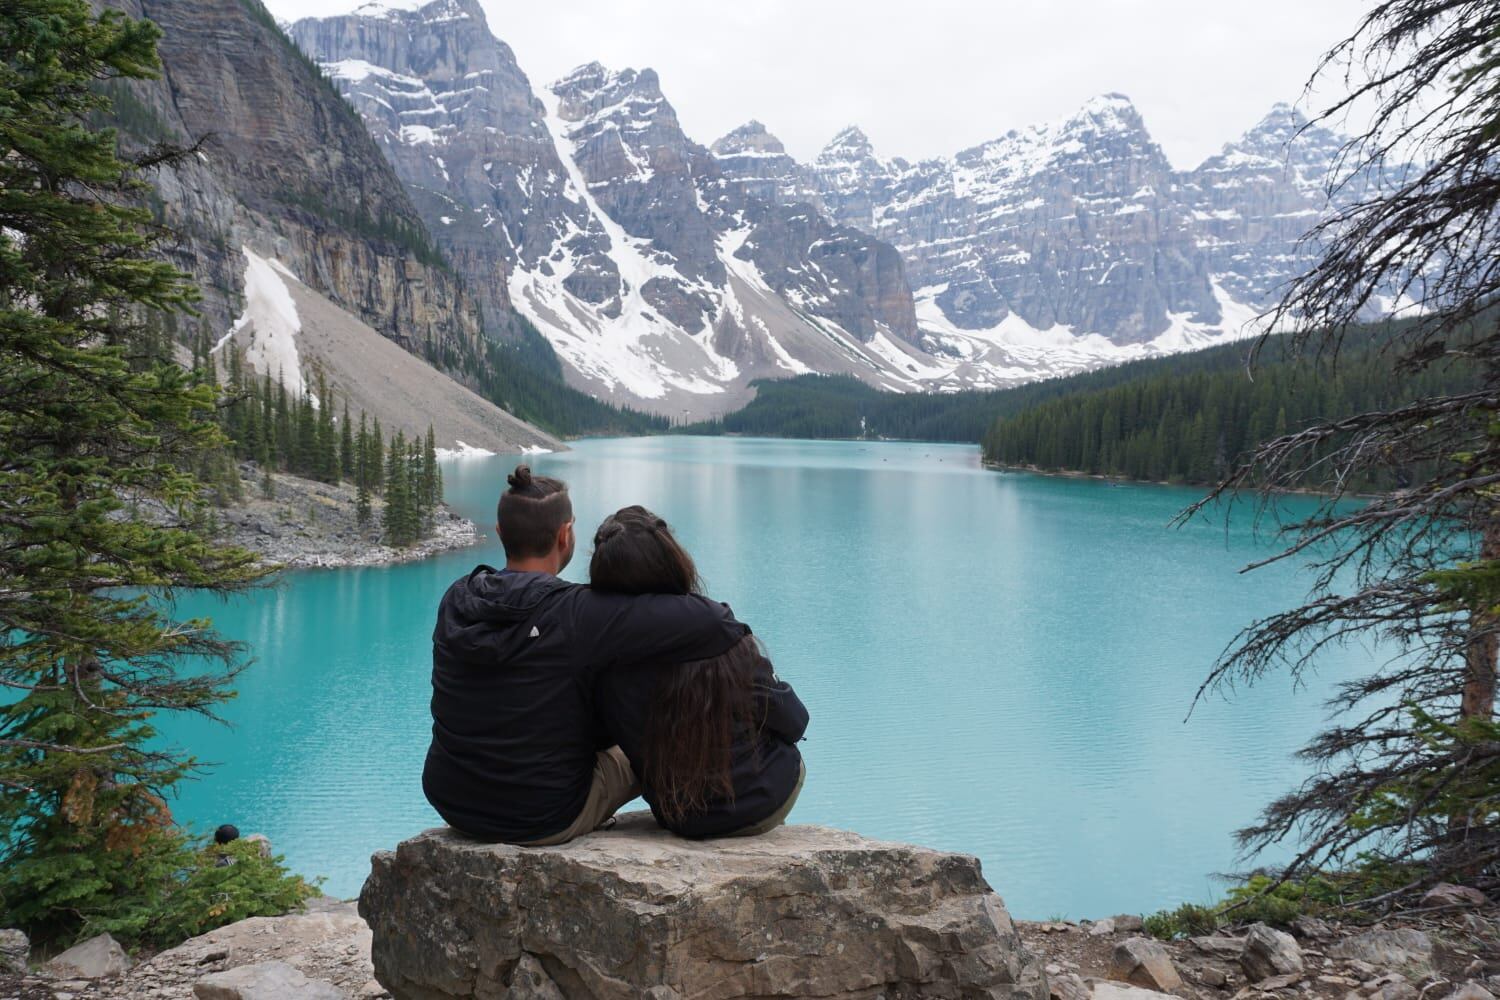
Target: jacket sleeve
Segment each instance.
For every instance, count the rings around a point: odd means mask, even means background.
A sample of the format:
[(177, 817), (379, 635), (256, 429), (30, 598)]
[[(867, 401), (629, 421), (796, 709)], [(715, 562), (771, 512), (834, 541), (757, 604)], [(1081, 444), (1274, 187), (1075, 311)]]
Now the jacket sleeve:
[(762, 656), (756, 678), (756, 698), (764, 707), (764, 728), (788, 744), (795, 744), (803, 738), (809, 721), (809, 713), (791, 686), (777, 677), (770, 662)]
[(579, 598), (574, 625), (578, 637), (589, 637), (594, 667), (641, 663), (675, 663), (705, 659), (721, 655), (751, 632), (750, 627), (736, 620), (727, 605), (696, 595), (620, 595), (585, 588)]

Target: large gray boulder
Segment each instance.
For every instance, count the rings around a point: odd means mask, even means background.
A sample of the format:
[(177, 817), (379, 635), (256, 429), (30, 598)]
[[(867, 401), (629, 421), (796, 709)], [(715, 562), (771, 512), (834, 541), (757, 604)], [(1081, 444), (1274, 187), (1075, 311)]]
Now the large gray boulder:
[(616, 828), (558, 847), (526, 849), (475, 842), (446, 829), (428, 831), (375, 858), (360, 900), (360, 913), (372, 927), (375, 976), (398, 1000), (461, 997), (713, 998), (744, 997), (985, 997), (1048, 1000), (1042, 965), (1025, 949), (1000, 899), (984, 881), (976, 858), (911, 846), (874, 842), (851, 833), (806, 826), (782, 827), (763, 837), (699, 842), (680, 840), (658, 829), (646, 813), (624, 816)]
[(1113, 953), (1108, 975), (1110, 979), (1125, 982), (1135, 986), (1162, 992), (1169, 992), (1183, 986), (1182, 980), (1167, 950), (1160, 942), (1148, 937), (1132, 937), (1118, 944)]
[(23, 973), (27, 972), (30, 956), (30, 941), (25, 933), (17, 929), (0, 929), (0, 972), (12, 972)]
[(47, 971), (58, 978), (67, 979), (101, 979), (123, 975), (130, 967), (129, 959), (124, 950), (110, 934), (98, 935), (70, 948), (53, 958), (46, 966)]
[(1328, 954), (1334, 958), (1363, 961), (1379, 968), (1424, 971), (1431, 968), (1434, 956), (1434, 944), (1427, 934), (1414, 928), (1376, 928), (1341, 940), (1328, 949)]
[(1240, 963), (1251, 983), (1276, 977), (1299, 974), (1304, 971), (1304, 961), (1300, 946), (1291, 935), (1257, 922), (1248, 929), (1239, 957)]

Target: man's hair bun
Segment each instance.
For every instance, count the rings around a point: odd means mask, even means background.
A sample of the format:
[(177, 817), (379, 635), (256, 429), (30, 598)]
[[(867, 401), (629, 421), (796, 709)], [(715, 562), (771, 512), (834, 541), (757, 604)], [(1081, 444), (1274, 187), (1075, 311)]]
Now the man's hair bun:
[(522, 492), (530, 489), (533, 485), (533, 476), (529, 467), (525, 465), (518, 465), (514, 471), (506, 478), (512, 492)]

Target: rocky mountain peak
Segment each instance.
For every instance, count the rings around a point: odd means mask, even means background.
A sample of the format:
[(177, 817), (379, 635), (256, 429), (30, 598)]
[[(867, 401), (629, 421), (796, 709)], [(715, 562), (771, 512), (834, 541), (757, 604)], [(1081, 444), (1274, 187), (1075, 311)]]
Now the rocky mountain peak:
[(716, 140), (710, 148), (715, 155), (721, 157), (739, 154), (758, 154), (785, 155), (785, 148), (781, 141), (760, 122), (752, 119)]
[(485, 15), (477, 0), (369, 0), (355, 7), (349, 16), (371, 19), (404, 20), (415, 15), (425, 21), (430, 22), (446, 19), (456, 19), (476, 17), (482, 21)]
[(820, 163), (849, 163), (875, 158), (874, 147), (865, 132), (857, 126), (850, 125), (838, 132), (822, 150), (816, 160)]

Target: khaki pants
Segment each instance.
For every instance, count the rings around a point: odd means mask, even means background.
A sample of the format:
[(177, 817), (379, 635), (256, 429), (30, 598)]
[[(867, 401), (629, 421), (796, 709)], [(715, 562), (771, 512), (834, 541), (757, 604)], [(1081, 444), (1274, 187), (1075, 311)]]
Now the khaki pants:
[(804, 784), (807, 772), (805, 762), (799, 762), (799, 779), (787, 799), (777, 811), (762, 821), (727, 835), (733, 837), (745, 837), (762, 835), (783, 824), (796, 804)]
[(561, 845), (595, 830), (614, 815), (616, 811), (641, 793), (641, 786), (625, 754), (617, 746), (598, 752), (591, 786), (583, 808), (578, 817), (563, 831), (542, 839), (521, 843), (517, 846), (532, 847)]

